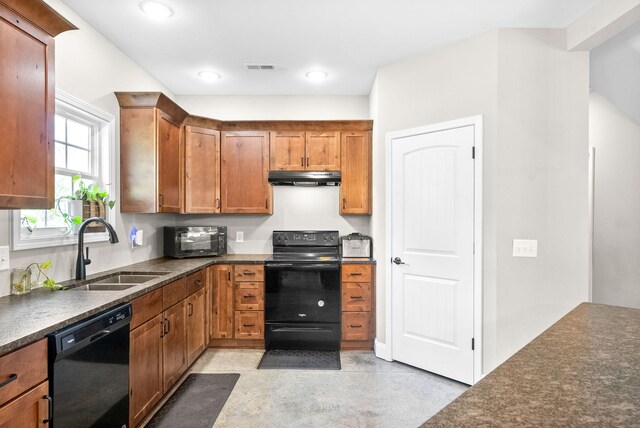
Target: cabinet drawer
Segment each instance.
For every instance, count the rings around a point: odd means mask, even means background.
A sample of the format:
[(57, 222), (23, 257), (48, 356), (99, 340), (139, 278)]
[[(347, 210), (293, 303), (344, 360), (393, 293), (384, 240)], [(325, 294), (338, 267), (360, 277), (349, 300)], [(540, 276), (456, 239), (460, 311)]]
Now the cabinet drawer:
[(371, 265), (367, 264), (349, 264), (347, 265), (342, 265), (342, 282), (371, 282), (372, 273)]
[(205, 273), (204, 269), (194, 273), (187, 276), (186, 281), (186, 296), (190, 295), (203, 288), (205, 284)]
[(348, 341), (349, 340), (372, 340), (371, 323), (371, 312), (346, 312), (342, 314), (342, 340)]
[(235, 309), (241, 311), (264, 310), (264, 286), (262, 282), (237, 282), (235, 288)]
[(130, 331), (141, 325), (150, 319), (156, 316), (162, 311), (163, 293), (163, 288), (158, 289), (153, 291), (135, 299), (132, 302), (132, 318), (130, 326)]
[(234, 265), (234, 277), (235, 281), (245, 281), (256, 282), (264, 280), (264, 267), (261, 265)]
[(186, 296), (185, 277), (166, 285), (162, 288), (163, 292), (163, 309), (167, 309), (172, 306), (184, 299)]
[(342, 284), (342, 311), (354, 312), (371, 311), (371, 283), (347, 282)]
[(264, 339), (264, 311), (235, 311), (235, 339)]
[(0, 357), (0, 384), (4, 384), (0, 389), (0, 406), (8, 402), (29, 389), (42, 382), (47, 379), (47, 363), (48, 359), (47, 348), (47, 339), (43, 339), (39, 341)]

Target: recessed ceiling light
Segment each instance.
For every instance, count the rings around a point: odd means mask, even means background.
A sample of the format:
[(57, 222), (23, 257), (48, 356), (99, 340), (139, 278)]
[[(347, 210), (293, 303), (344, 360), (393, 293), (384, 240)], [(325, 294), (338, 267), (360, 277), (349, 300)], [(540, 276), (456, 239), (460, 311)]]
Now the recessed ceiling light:
[(144, 1), (140, 3), (140, 7), (142, 11), (151, 17), (157, 19), (163, 19), (171, 17), (174, 13), (173, 9), (167, 5), (163, 3), (156, 1)]
[(202, 71), (201, 70), (198, 74), (204, 81), (208, 82), (212, 82), (221, 78), (220, 74), (214, 71), (206, 70)]
[(327, 78), (328, 77), (328, 73), (323, 71), (316, 70), (314, 71), (310, 71), (306, 73), (306, 76), (309, 80), (314, 81), (321, 81)]

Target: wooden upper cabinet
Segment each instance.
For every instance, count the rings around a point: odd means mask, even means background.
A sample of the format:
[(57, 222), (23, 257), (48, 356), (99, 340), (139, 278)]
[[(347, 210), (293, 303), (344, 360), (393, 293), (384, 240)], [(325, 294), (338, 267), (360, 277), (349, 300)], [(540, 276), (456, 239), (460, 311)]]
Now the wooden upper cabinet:
[(305, 171), (305, 132), (291, 132), (278, 131), (270, 133), (270, 170)]
[(185, 126), (185, 213), (220, 213), (221, 204), (220, 197), (220, 135), (219, 131), (193, 126)]
[(55, 103), (54, 68), (54, 37), (61, 32), (77, 28), (40, 0), (0, 0), (0, 91), (2, 102), (2, 118), (0, 125), (0, 208), (54, 208), (54, 125)]
[(270, 170), (304, 171), (340, 171), (340, 132), (307, 132), (273, 131), (270, 135)]
[(185, 111), (162, 93), (116, 92), (116, 96), (120, 105), (120, 212), (154, 213), (159, 212), (181, 212), (184, 203), (183, 166), (184, 149), (180, 129), (180, 125), (187, 115)]
[(306, 157), (305, 162), (307, 170), (316, 171), (339, 171), (341, 159), (340, 154), (341, 148), (339, 132), (306, 132)]
[(222, 132), (221, 137), (221, 213), (272, 214), (272, 189), (268, 182), (269, 160), (269, 132), (242, 131), (238, 132)]
[(371, 214), (371, 133), (367, 131), (365, 132), (341, 132), (341, 170), (340, 205), (340, 214)]
[(176, 122), (172, 117), (156, 109), (157, 119), (157, 141), (158, 167), (157, 171), (158, 179), (158, 212), (179, 213), (183, 205), (183, 188), (182, 151), (183, 153), (180, 131), (180, 123)]

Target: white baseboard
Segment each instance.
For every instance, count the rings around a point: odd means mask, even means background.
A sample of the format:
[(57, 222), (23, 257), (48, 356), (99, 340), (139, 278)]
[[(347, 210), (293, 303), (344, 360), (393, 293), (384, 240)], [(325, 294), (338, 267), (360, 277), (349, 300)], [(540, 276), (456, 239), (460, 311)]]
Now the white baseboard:
[(384, 343), (380, 342), (376, 339), (375, 338), (374, 345), (374, 351), (376, 356), (387, 361), (392, 361), (392, 357), (391, 355), (390, 348)]

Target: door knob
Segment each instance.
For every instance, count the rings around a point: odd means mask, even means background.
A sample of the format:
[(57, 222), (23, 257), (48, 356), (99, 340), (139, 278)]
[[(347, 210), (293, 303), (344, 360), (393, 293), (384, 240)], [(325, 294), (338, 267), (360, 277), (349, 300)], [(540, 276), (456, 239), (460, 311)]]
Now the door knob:
[(402, 262), (401, 258), (397, 257), (396, 257), (392, 259), (392, 262), (398, 265), (404, 264), (406, 263)]

